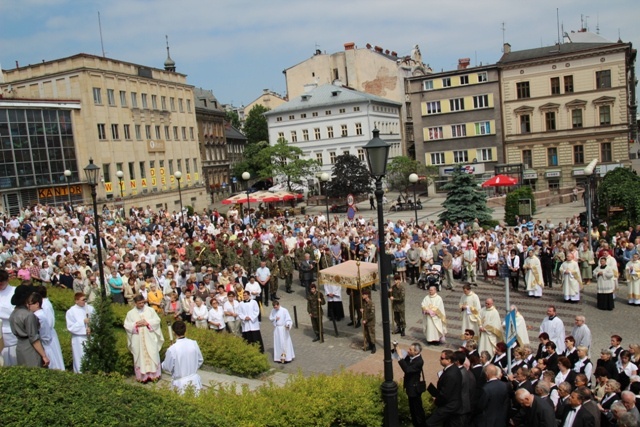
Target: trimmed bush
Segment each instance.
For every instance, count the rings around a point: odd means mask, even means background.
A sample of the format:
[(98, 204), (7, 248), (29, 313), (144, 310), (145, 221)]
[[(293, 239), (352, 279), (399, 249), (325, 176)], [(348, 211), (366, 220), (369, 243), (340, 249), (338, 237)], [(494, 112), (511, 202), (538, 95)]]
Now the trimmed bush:
[(519, 215), (519, 199), (531, 199), (532, 207), (532, 217), (536, 212), (536, 208), (535, 199), (532, 188), (528, 186), (523, 186), (510, 192), (506, 197), (504, 222), (508, 225), (512, 226), (516, 225), (515, 219), (516, 215)]

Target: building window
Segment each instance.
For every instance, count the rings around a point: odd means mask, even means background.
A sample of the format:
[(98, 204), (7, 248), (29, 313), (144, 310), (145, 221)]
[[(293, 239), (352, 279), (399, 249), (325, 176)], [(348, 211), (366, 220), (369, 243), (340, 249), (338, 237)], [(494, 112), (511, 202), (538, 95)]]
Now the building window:
[(118, 124), (112, 124), (111, 127), (112, 139), (115, 140), (119, 140), (119, 133)]
[(467, 75), (463, 75), (465, 76), (460, 76), (460, 85), (468, 85), (469, 83), (469, 76)]
[(359, 160), (364, 162), (365, 160), (365, 154), (364, 149), (360, 148), (359, 148), (357, 152), (358, 158)]
[(282, 122), (282, 117), (280, 116), (281, 117), (277, 117), (276, 120), (278, 122)]
[(127, 107), (126, 91), (121, 91), (119, 92), (121, 107)]
[(284, 140), (285, 136), (284, 137), (284, 132), (278, 132), (278, 141)]
[(486, 72), (482, 72), (477, 74), (477, 78), (479, 83), (486, 82), (488, 81), (488, 77)]
[(170, 132), (170, 127), (168, 126), (164, 126), (165, 139), (169, 141), (170, 139), (171, 141)]
[(168, 160), (169, 174), (169, 175), (173, 175), (174, 171), (173, 159), (169, 159), (171, 160)]
[(558, 161), (557, 148), (555, 147), (551, 147), (547, 149), (548, 165), (549, 166), (558, 166)]
[(458, 98), (454, 99), (450, 99), (450, 111), (460, 111), (465, 109), (464, 106), (464, 98)]
[(457, 150), (453, 152), (454, 156), (454, 163), (463, 163), (468, 162), (468, 152), (465, 150)]
[(342, 155), (350, 155), (350, 151), (348, 150), (343, 150), (342, 153)]
[(178, 131), (178, 127), (176, 126), (173, 127), (173, 132), (174, 140), (178, 141), (179, 140)]
[(151, 139), (151, 126), (149, 125), (145, 125), (145, 133), (146, 139)]
[(184, 126), (182, 127), (181, 128), (182, 140), (185, 141), (187, 140), (186, 129), (186, 127)]
[(94, 105), (95, 104), (100, 105), (102, 104), (101, 93), (101, 89), (99, 88), (94, 87), (93, 90)]
[(304, 142), (305, 141), (309, 141), (309, 133), (307, 129), (303, 129), (302, 132)]
[(160, 140), (161, 138), (161, 127), (159, 125), (155, 125), (155, 135), (157, 140)]
[(161, 107), (163, 111), (166, 111), (167, 109), (166, 100), (166, 96), (161, 96)]
[(295, 131), (291, 131), (290, 134), (290, 138), (293, 143), (297, 142), (297, 132)]
[(530, 89), (529, 82), (520, 82), (516, 84), (517, 94), (517, 98), (520, 99), (526, 98), (530, 98)]
[(491, 161), (493, 160), (492, 156), (492, 152), (493, 152), (491, 148), (484, 148), (482, 149), (478, 149), (477, 152), (477, 157), (478, 161)]
[(153, 95), (151, 96), (152, 104), (152, 109), (157, 110), (157, 95)]
[(466, 136), (466, 125), (462, 124), (457, 124), (459, 125), (452, 125), (451, 127), (452, 137), (457, 138)]
[(318, 112), (312, 112), (312, 117), (318, 117)]
[(445, 156), (443, 152), (437, 152), (433, 153), (430, 153), (431, 163), (433, 165), (441, 165), (445, 164)]
[(551, 111), (549, 112), (545, 112), (545, 119), (546, 129), (547, 131), (551, 131), (556, 130), (556, 113)]
[(323, 164), (323, 154), (321, 153), (316, 153), (316, 161), (319, 166), (322, 166)]
[(98, 135), (98, 139), (101, 140), (106, 140), (106, 135), (105, 124), (101, 123), (98, 123), (97, 125)]
[(183, 100), (182, 98), (178, 98), (178, 104), (179, 112), (182, 113), (184, 112), (184, 105)]
[(554, 77), (550, 79), (551, 90), (551, 94), (553, 95), (557, 95), (561, 93), (560, 86), (560, 78), (558, 77)]
[(136, 179), (135, 168), (135, 163), (133, 162), (129, 162), (128, 164), (129, 172), (129, 176), (131, 180), (132, 180)]
[(611, 86), (611, 71), (609, 70), (603, 70), (601, 71), (596, 71), (596, 87), (597, 89), (606, 88), (610, 88)]
[(433, 90), (433, 81), (431, 80), (427, 80), (423, 82), (423, 89), (424, 91)]
[(137, 141), (138, 140), (142, 140), (141, 127), (141, 125), (134, 125), (135, 127), (135, 132)]
[(320, 128), (314, 128), (314, 134), (315, 140), (319, 140), (321, 139), (321, 135)]
[(610, 125), (611, 123), (611, 113), (610, 115), (611, 108), (608, 104), (604, 106), (600, 106), (599, 110), (600, 124), (601, 125)]
[(476, 109), (489, 107), (489, 99), (488, 95), (481, 95), (477, 96), (473, 97), (474, 108)]
[(443, 139), (443, 128), (441, 127), (430, 127), (432, 128), (428, 128), (429, 141), (430, 140), (434, 140)]
[(129, 124), (125, 124), (124, 126), (123, 124), (123, 128), (124, 136), (125, 140), (130, 140), (131, 138), (130, 130), (130, 126)]
[(574, 90), (573, 85), (573, 76), (571, 75), (564, 77), (564, 89), (565, 93), (573, 93)]
[(439, 101), (434, 101), (430, 102), (426, 102), (426, 111), (427, 115), (441, 113), (441, 102)]
[(451, 79), (449, 78), (443, 78), (442, 81), (442, 86), (446, 88), (447, 87), (451, 87)]
[(560, 187), (560, 180), (556, 178), (557, 179), (548, 179), (548, 188), (552, 193), (553, 194), (557, 194), (558, 191)]
[(170, 107), (171, 111), (176, 111), (175, 106), (175, 99), (174, 97), (170, 97)]
[(334, 135), (333, 126), (328, 126), (327, 129), (327, 137), (330, 138), (334, 138)]
[(520, 116), (520, 127), (521, 133), (530, 133), (531, 131), (530, 115), (526, 114)]
[(146, 162), (142, 161), (140, 163), (139, 161), (140, 174), (140, 178), (142, 179), (146, 179), (146, 174), (145, 163)]
[(193, 158), (193, 171), (194, 173), (198, 173), (197, 159), (195, 158)]
[(491, 125), (489, 121), (485, 121), (487, 122), (478, 122), (474, 124), (475, 128), (475, 134), (478, 135), (486, 135), (491, 134)]
[(341, 114), (346, 112), (346, 109), (344, 108), (340, 108), (339, 111), (340, 115)]
[(325, 113), (326, 116), (331, 115), (331, 110), (326, 110)]
[(346, 137), (348, 136), (348, 132), (347, 125), (343, 124), (342, 126), (341, 124), (341, 135), (342, 137)]
[(131, 92), (131, 107), (134, 108), (138, 108), (137, 95), (137, 93), (135, 92)]
[(573, 152), (574, 164), (584, 164), (584, 146), (582, 145), (574, 145), (573, 148)]
[(330, 164), (335, 164), (336, 158), (336, 154), (337, 153), (333, 152), (328, 153), (330, 154)]
[(532, 150), (522, 150), (522, 162), (525, 166), (525, 169), (531, 169), (533, 165), (532, 158)]
[(356, 123), (355, 125), (356, 135), (363, 135), (362, 126), (362, 124), (360, 123)]
[(113, 89), (107, 89), (108, 102), (109, 106), (116, 106), (115, 98), (115, 94)]
[(582, 128), (583, 126), (583, 122), (582, 109), (575, 109), (571, 111), (572, 119), (572, 128)]
[(148, 108), (148, 95), (144, 93), (142, 93), (141, 96), (141, 102), (143, 110)]
[(192, 100), (188, 99), (186, 101), (187, 108), (187, 112), (191, 113), (191, 101)]
[(355, 106), (354, 108), (353, 106), (353, 110), (354, 112), (358, 112), (360, 111), (360, 107), (359, 106)]
[(295, 119), (295, 115), (289, 115), (288, 119), (290, 120), (294, 120)]
[(105, 182), (109, 182), (111, 181), (110, 172), (110, 164), (103, 164), (102, 167), (103, 177), (102, 177)]
[(302, 113), (301, 115), (300, 113), (300, 118), (303, 119), (307, 117), (307, 114), (306, 113)]
[(189, 127), (189, 132), (190, 140), (194, 140), (195, 139), (194, 136), (194, 129), (193, 127)]
[(611, 162), (612, 160), (612, 145), (610, 142), (606, 142), (601, 144), (601, 162)]

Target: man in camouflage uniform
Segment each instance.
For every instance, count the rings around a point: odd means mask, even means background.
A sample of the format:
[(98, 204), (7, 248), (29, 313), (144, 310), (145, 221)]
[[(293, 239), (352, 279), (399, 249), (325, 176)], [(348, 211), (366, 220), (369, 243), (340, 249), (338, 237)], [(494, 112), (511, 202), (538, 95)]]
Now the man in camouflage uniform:
[(362, 320), (364, 331), (365, 344), (364, 350), (370, 350), (373, 355), (376, 351), (375, 340), (375, 307), (371, 297), (371, 291), (367, 289), (362, 290), (363, 306), (361, 309), (363, 315)]
[(347, 293), (349, 296), (349, 304), (350, 322), (346, 325), (350, 326), (354, 326), (355, 322), (355, 328), (359, 328), (361, 325), (362, 316), (361, 307), (361, 294), (357, 289), (347, 288)]
[(404, 284), (401, 282), (399, 274), (394, 277), (394, 282), (390, 291), (390, 299), (392, 303), (392, 309), (395, 325), (396, 323), (396, 330), (392, 333), (396, 334), (399, 333), (403, 338), (405, 335), (405, 291)]
[(278, 300), (277, 292), (279, 287), (279, 276), (280, 274), (279, 269), (279, 265), (277, 261), (274, 256), (273, 252), (267, 253), (267, 260), (266, 265), (269, 269), (271, 273), (271, 277), (269, 282), (270, 286), (270, 292), (272, 301)]
[(323, 311), (322, 307), (325, 303), (325, 299), (323, 294), (317, 290), (315, 282), (310, 284), (309, 288), (310, 290), (309, 295), (307, 298), (307, 310), (310, 316), (312, 322), (312, 326), (315, 336), (312, 342), (316, 342), (320, 340), (320, 329), (323, 316)]
[(294, 263), (293, 258), (288, 255), (288, 251), (285, 247), (283, 254), (278, 263), (279, 264), (280, 278), (285, 281), (286, 291), (288, 293), (293, 293), (292, 286)]

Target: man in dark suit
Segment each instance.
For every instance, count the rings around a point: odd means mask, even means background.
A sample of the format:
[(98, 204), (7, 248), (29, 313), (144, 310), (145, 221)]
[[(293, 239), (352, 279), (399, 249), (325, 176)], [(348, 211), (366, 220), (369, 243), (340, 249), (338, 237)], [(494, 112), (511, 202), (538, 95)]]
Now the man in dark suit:
[(506, 426), (508, 421), (509, 399), (509, 392), (507, 384), (498, 378), (500, 369), (494, 365), (490, 364), (483, 370), (487, 380), (480, 391), (477, 404), (477, 407), (480, 412), (476, 418), (476, 427), (493, 427)]
[(519, 414), (519, 418), (524, 426), (529, 427), (557, 427), (554, 411), (550, 406), (539, 397), (532, 394), (523, 388), (517, 391), (515, 396), (516, 400), (522, 408)]
[(508, 375), (508, 378), (511, 382), (511, 386), (514, 394), (518, 389), (525, 389), (531, 393), (535, 392), (534, 391), (534, 387), (529, 379), (529, 369), (525, 366), (521, 366), (523, 367), (518, 368), (515, 375)]
[[(405, 375), (403, 385), (407, 393), (412, 423), (415, 426), (421, 427), (425, 425), (425, 415), (422, 402), (421, 392), (418, 388), (424, 362), (421, 356), (422, 345), (418, 343), (412, 343), (407, 352), (407, 356), (403, 359), (399, 359), (399, 364)], [(396, 345), (395, 351), (399, 351)]]
[(546, 349), (547, 355), (545, 359), (545, 362), (547, 369), (553, 371), (556, 375), (559, 371), (558, 364), (558, 355), (556, 352), (556, 344), (550, 340), (546, 345)]
[(559, 427), (595, 427), (595, 417), (583, 406), (584, 398), (584, 394), (575, 390), (570, 396), (571, 409), (566, 412), (564, 417)]
[(476, 380), (474, 375), (464, 367), (464, 365), (466, 358), (465, 352), (461, 351), (456, 351), (454, 354), (454, 361), (455, 365), (460, 371), (462, 375), (462, 386), (461, 393), (462, 405), (460, 411), (460, 421), (462, 425), (466, 425), (469, 421), (476, 408)]
[(583, 408), (593, 415), (594, 419), (594, 427), (600, 427), (601, 423), (601, 413), (596, 402), (593, 398), (591, 390), (587, 387), (582, 386), (577, 388), (576, 390), (583, 398), (583, 402), (582, 404)]
[(435, 399), (436, 408), (425, 424), (429, 427), (439, 426), (444, 424), (450, 427), (461, 427), (460, 419), (459, 415), (462, 403), (461, 388), (462, 390), (462, 375), (459, 369), (453, 363), (454, 354), (452, 350), (444, 350), (440, 356), (440, 363), (443, 369), (438, 381), (437, 388), (437, 395)]
[(565, 381), (558, 385), (558, 392), (559, 398), (558, 403), (556, 407), (555, 414), (557, 420), (560, 421), (565, 418), (565, 412), (571, 408), (570, 401), (570, 394), (573, 389), (573, 384)]

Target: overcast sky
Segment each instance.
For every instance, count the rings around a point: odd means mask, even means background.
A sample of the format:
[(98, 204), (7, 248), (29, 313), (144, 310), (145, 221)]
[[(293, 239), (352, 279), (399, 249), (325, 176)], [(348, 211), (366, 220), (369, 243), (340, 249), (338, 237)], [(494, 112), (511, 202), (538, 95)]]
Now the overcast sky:
[(166, 57), (165, 34), (169, 36), (172, 58), (177, 62), (177, 71), (188, 75), (188, 84), (213, 90), (220, 102), (246, 105), (259, 96), (262, 90), (267, 88), (284, 95), (285, 83), (282, 71), (312, 56), (316, 48), (328, 53), (343, 50), (345, 42), (355, 42), (358, 47), (364, 47), (367, 43), (397, 52), (401, 56), (410, 54), (412, 46), (419, 43), (424, 61), (436, 71), (455, 69), (458, 58), (470, 57), (472, 65), (494, 63), (500, 58), (503, 40), (502, 22), (505, 26), (504, 39), (516, 50), (552, 45), (557, 39), (556, 7), (565, 31), (578, 30), (584, 15), (589, 29), (614, 42), (619, 34), (623, 41), (633, 43), (636, 50), (640, 42), (640, 1), (636, 0), (541, 0), (535, 1), (513, 0), (393, 0), (66, 0), (0, 0), (0, 65), (5, 69), (13, 69), (17, 60), (21, 66), (83, 53), (102, 55), (98, 18), (100, 12), (106, 57), (161, 68)]

